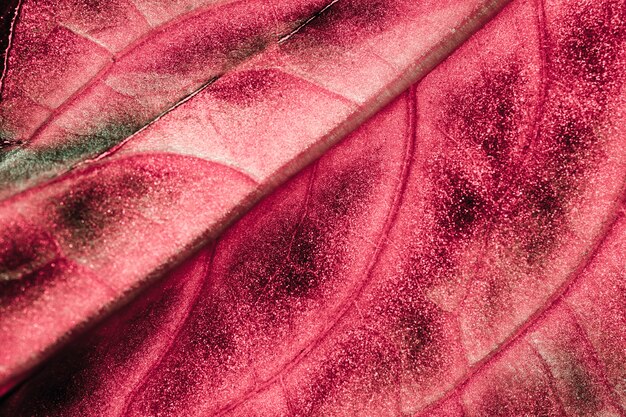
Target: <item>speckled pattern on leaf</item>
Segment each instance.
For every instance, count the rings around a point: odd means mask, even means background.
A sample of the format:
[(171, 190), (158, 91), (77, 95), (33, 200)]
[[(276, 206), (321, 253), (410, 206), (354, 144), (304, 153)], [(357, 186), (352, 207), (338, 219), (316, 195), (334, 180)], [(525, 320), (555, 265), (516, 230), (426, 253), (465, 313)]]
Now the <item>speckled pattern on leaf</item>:
[[(0, 374), (15, 378), (17, 347), (41, 361), (63, 336), (110, 311), (100, 323), (70, 340), (0, 402), (1, 416), (280, 416), (284, 417), (413, 416), (626, 416), (626, 163), (626, 4), (620, 0), (514, 0), (495, 15), (497, 1), (478, 9), (477, 2), (334, 1), (327, 4), (294, 0), (270, 6), (263, 2), (221, 2), (192, 8), (192, 0), (180, 0), (166, 13), (158, 1), (135, 1), (130, 15), (121, 14), (131, 3), (120, 0), (104, 10), (70, 13), (39, 6), (36, 13), (52, 13), (83, 42), (95, 42), (115, 58), (94, 71), (86, 87), (76, 89), (60, 75), (55, 86), (14, 82), (20, 64), (3, 79), (14, 94), (0, 105), (8, 146), (0, 163), (0, 177), (8, 180), (0, 210), (0, 329), (10, 342), (0, 356)], [(51, 110), (38, 121), (22, 113), (27, 99)], [(138, 39), (133, 47), (124, 46), (115, 24)], [(109, 29), (98, 29), (106, 12), (115, 17)], [(451, 26), (465, 36), (448, 38), (441, 31)], [(39, 158), (54, 148), (53, 168)], [(219, 38), (198, 35), (206, 24)], [(21, 335), (23, 329), (37, 329), (43, 336)], [(84, 147), (85, 138), (106, 150)]]

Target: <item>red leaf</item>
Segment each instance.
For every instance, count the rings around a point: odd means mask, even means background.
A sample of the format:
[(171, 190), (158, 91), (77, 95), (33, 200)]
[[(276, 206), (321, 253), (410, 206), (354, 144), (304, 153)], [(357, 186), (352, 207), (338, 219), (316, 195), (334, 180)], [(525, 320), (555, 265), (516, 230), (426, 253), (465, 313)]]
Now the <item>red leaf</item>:
[(621, 254), (626, 246), (624, 138), (626, 8), (620, 0), (589, 1), (516, 1), (433, 72), (237, 222), (213, 246), (204, 249), (135, 302), (72, 345), (4, 402), (5, 415), (62, 415), (397, 416), (532, 416), (625, 415), (626, 262)]
[(174, 3), (154, 1), (25, 0), (16, 4), (7, 35), (4, 71), (1, 78), (0, 129), (0, 313), (0, 337), (7, 347), (0, 354), (0, 391), (5, 390), (71, 334), (123, 302), (216, 235), (257, 201), (382, 107), (409, 84), (426, 73), (501, 8), (505, 0), (431, 1), (338, 1), (297, 0), (268, 4), (265, 0), (216, 2), (181, 0)]

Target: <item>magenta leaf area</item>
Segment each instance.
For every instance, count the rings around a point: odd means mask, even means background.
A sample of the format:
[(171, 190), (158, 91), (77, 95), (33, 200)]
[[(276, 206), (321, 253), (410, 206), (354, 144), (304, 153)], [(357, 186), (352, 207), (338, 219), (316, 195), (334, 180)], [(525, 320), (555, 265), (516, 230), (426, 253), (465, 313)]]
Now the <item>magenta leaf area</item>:
[(0, 108), (0, 332), (0, 376), (6, 394), (0, 402), (2, 416), (460, 416), (626, 416), (626, 188), (626, 5), (620, 0), (428, 1), (219, 1), (124, 1), (102, 2), (27, 0), (9, 4), (3, 12), (5, 60)]

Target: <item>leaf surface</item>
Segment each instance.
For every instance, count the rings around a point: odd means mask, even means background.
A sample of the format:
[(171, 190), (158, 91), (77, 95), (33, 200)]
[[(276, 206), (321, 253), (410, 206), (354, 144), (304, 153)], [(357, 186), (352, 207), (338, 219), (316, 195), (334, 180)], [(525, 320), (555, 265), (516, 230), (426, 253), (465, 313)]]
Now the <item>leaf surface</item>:
[(622, 1), (516, 1), (425, 78), (239, 220), (217, 242), (191, 258), (140, 299), (72, 345), (3, 403), (3, 415), (47, 415), (391, 416), (623, 416), (626, 412), (626, 310), (624, 302), (626, 223), (624, 216), (625, 167), (624, 80), (626, 9)]
[(297, 0), (281, 2), (251, 1), (141, 1), (25, 0), (8, 3), (2, 19), (4, 64), (0, 87), (0, 337), (6, 347), (0, 353), (0, 391), (6, 390), (69, 335), (130, 298), (158, 276), (217, 235), (249, 207), (344, 136), (446, 56), (501, 8), (506, 1), (338, 1)]

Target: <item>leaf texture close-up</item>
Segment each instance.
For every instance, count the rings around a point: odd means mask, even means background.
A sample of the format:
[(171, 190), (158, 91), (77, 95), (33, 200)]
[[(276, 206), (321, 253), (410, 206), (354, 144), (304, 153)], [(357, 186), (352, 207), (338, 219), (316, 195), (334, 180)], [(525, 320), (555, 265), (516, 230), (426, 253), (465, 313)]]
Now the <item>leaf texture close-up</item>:
[(626, 416), (626, 56), (626, 2), (620, 0), (6, 0), (0, 9), (2, 68), (0, 90), (0, 416), (451, 416)]

